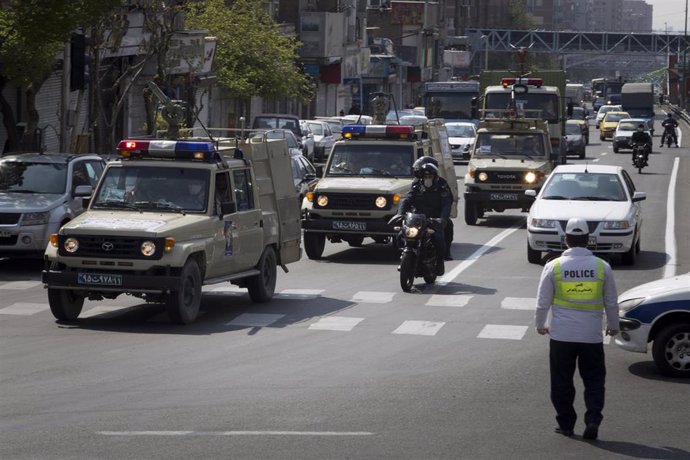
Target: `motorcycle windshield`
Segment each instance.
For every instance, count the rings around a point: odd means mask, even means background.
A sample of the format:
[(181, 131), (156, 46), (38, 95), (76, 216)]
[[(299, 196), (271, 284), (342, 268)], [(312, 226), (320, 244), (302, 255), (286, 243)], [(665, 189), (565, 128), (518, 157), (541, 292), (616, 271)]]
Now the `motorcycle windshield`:
[(422, 227), (427, 217), (423, 214), (410, 213), (408, 212), (405, 219), (406, 225), (410, 227)]

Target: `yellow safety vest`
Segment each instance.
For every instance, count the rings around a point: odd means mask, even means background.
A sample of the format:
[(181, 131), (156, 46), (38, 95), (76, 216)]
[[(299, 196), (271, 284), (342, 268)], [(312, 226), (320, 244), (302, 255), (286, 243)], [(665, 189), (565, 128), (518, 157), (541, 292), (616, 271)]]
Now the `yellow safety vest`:
[(603, 292), (604, 280), (604, 264), (602, 260), (597, 257), (597, 275), (595, 280), (566, 281), (562, 280), (560, 260), (556, 260), (554, 265), (555, 293), (553, 303), (560, 307), (582, 310), (593, 311), (600, 311), (604, 309), (604, 296)]

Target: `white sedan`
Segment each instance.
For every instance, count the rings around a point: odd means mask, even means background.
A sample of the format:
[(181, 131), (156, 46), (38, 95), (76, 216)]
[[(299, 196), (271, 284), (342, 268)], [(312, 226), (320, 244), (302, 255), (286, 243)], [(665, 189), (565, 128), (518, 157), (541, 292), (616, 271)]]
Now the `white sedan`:
[(640, 237), (642, 226), (641, 206), (639, 202), (647, 198), (645, 193), (636, 191), (633, 181), (627, 172), (619, 166), (605, 165), (570, 164), (556, 166), (539, 193), (534, 190), (527, 190), (525, 194), (537, 197), (530, 208), (527, 220), (527, 231), (528, 235), (527, 254), (529, 263), (540, 263), (542, 252), (561, 252), (565, 250), (565, 226), (570, 217), (583, 217), (588, 223), (590, 232), (588, 248), (596, 253), (604, 255), (620, 254), (625, 265), (633, 265), (640, 250)]
[(471, 154), (471, 150), (474, 144), (476, 137), (476, 128), (473, 122), (447, 122), (445, 124), (448, 135), (448, 140), (451, 147), (451, 154), (454, 161), (469, 161)]
[(646, 353), (649, 347), (649, 343), (653, 341), (652, 354), (655, 364), (661, 373), (674, 377), (690, 377), (690, 272), (682, 275), (663, 279), (640, 285), (621, 294), (618, 299), (621, 332), (615, 339), (615, 344), (628, 351)]

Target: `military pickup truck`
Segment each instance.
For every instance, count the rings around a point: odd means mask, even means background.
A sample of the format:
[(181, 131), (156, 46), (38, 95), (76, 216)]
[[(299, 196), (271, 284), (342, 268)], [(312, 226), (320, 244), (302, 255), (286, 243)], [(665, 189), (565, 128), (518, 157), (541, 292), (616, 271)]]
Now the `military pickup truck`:
[(86, 211), (53, 234), (45, 254), (45, 266), (42, 275), (52, 313), (58, 320), (73, 321), (80, 315), (85, 300), (111, 299), (123, 294), (129, 294), (149, 302), (164, 303), (171, 321), (183, 324), (194, 322), (199, 312), (203, 285), (228, 282), (247, 288), (250, 298), (256, 302), (268, 302), (274, 294), (277, 266), (287, 271), (286, 264), (299, 260), (301, 235), (299, 206), (290, 171), (290, 156), (285, 140), (255, 138), (248, 141), (211, 142), (207, 140), (122, 140), (118, 146), (120, 158), (107, 165)]

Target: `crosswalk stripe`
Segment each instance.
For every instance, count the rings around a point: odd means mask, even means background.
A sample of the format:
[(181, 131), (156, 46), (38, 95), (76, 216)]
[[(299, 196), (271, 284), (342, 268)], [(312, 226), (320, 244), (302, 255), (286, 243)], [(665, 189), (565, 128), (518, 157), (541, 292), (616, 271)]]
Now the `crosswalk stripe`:
[(358, 303), (377, 303), (379, 304), (391, 302), (395, 293), (393, 292), (362, 291), (359, 291), (352, 296), (351, 301)]
[(287, 315), (279, 314), (270, 314), (248, 313), (243, 313), (231, 321), (225, 324), (232, 326), (255, 327), (266, 327), (276, 322)]
[(445, 322), (416, 321), (415, 321), (409, 320), (404, 322), (391, 333), (396, 334), (421, 335), (428, 336), (434, 336), (445, 324)]
[(83, 319), (102, 315), (113, 316), (112, 313), (116, 312), (120, 313), (129, 308), (128, 307), (117, 306), (97, 306), (81, 313), (79, 317)]
[(50, 308), (48, 304), (26, 303), (15, 303), (11, 305), (0, 310), (0, 314), (11, 315), (16, 315), (27, 316), (35, 314), (49, 309)]
[(318, 298), (324, 291), (323, 289), (283, 289), (280, 293), (275, 295), (274, 298), (292, 300), (297, 299), (301, 299), (305, 300)]
[(425, 305), (429, 306), (452, 307), (462, 307), (466, 306), (473, 297), (472, 295), (442, 295), (436, 294), (432, 295)]
[(316, 330), (346, 331), (350, 331), (363, 320), (365, 319), (363, 318), (334, 316), (330, 316), (319, 319), (317, 322), (311, 324), (307, 329)]
[(4, 290), (24, 290), (34, 288), (42, 285), (42, 281), (11, 281), (0, 285), (0, 288)]
[(521, 340), (528, 329), (528, 326), (500, 325), (486, 324), (477, 337), (480, 338), (498, 339)]
[(501, 308), (505, 309), (526, 310), (535, 310), (537, 298), (527, 298), (509, 297), (505, 297), (501, 302)]

